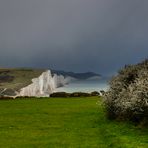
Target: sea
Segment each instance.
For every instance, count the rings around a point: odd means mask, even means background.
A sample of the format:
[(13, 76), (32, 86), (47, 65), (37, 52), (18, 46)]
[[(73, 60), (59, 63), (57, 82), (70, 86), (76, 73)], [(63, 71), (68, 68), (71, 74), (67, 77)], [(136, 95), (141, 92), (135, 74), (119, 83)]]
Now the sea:
[(101, 89), (102, 90), (106, 91), (109, 87), (108, 83), (109, 79), (110, 78), (99, 78), (101, 79), (87, 80), (77, 80), (70, 83), (62, 87), (56, 89), (56, 92), (65, 92), (69, 93), (76, 92), (85, 92), (89, 93), (94, 91), (98, 91), (98, 93)]

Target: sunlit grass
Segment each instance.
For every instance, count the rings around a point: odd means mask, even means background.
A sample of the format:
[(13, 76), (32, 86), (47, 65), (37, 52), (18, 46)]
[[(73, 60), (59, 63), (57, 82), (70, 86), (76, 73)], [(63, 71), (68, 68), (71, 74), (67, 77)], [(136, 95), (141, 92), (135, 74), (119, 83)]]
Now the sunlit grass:
[(60, 98), (38, 99), (20, 99), (14, 100), (0, 101), (0, 147), (5, 148), (13, 147), (14, 148), (50, 148), (106, 148), (110, 147), (115, 148), (148, 148), (148, 129), (140, 129), (131, 124), (107, 120), (105, 116), (104, 109), (100, 104), (100, 99), (96, 97), (92, 97), (90, 98), (72, 98), (64, 99)]

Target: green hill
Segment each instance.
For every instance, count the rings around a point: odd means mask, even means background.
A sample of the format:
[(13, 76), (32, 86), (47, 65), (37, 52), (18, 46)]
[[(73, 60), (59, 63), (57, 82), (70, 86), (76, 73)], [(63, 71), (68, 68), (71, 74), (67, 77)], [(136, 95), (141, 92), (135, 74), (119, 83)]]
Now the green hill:
[(101, 79), (101, 75), (93, 72), (88, 72), (80, 73), (70, 72), (59, 70), (51, 70), (53, 74), (54, 73), (55, 73), (59, 75), (68, 76), (81, 80), (85, 80), (93, 77), (100, 77)]
[[(42, 69), (35, 69), (19, 68), (0, 68), (0, 89), (1, 95), (5, 95), (3, 94), (11, 95), (15, 95), (15, 91), (16, 91), (30, 84), (32, 79), (39, 76), (43, 71), (46, 71)], [(7, 88), (6, 92), (5, 90), (4, 93), (4, 94), (2, 93), (4, 89), (5, 89)]]
[[(34, 78), (39, 77), (42, 73), (43, 72), (47, 70), (45, 69), (41, 69), (17, 68), (0, 68), (0, 96), (6, 95), (11, 96), (15, 96), (16, 94), (15, 92), (28, 85), (31, 84), (31, 80)], [(65, 77), (70, 76), (68, 77), (72, 77), (78, 80), (83, 80), (97, 76), (97, 77), (101, 77), (101, 75), (91, 72), (81, 73), (67, 72), (63, 71), (51, 70), (52, 76), (55, 72), (58, 75), (63, 75)]]

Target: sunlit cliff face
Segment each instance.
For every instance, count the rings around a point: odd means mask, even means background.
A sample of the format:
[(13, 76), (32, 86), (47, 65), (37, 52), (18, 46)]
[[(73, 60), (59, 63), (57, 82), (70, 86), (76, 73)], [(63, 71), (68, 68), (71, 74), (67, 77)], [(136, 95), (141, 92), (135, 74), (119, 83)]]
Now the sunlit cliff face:
[(19, 93), (18, 92), (17, 96), (28, 96), (45, 97), (50, 96), (50, 94), (54, 92), (56, 89), (57, 88), (63, 86), (72, 80), (71, 79), (70, 77), (65, 77), (61, 75), (54, 74), (52, 75), (50, 70), (49, 70), (45, 72), (44, 72), (37, 78), (32, 79), (32, 84), (29, 85), (21, 89)]

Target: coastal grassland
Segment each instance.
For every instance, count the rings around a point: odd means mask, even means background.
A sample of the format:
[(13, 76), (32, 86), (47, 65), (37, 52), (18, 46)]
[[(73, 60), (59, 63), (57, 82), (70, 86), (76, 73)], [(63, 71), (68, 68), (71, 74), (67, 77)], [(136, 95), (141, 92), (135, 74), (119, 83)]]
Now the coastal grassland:
[[(32, 79), (37, 77), (44, 71), (46, 70), (41, 69), (37, 69), (21, 68), (0, 68), (0, 80), (4, 80), (0, 83), (0, 88), (5, 88), (15, 90), (19, 90), (21, 88), (26, 86), (30, 84)], [(8, 81), (7, 78), (12, 77), (12, 81)]]
[(105, 115), (104, 108), (101, 103), (101, 98), (95, 97), (88, 98), (60, 98), (26, 99), (21, 99), (0, 101), (0, 147), (3, 148), (53, 148), (148, 148), (148, 130), (143, 128), (137, 127), (129, 123), (125, 123), (114, 121), (109, 121)]

